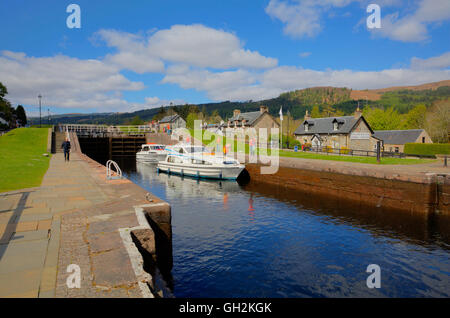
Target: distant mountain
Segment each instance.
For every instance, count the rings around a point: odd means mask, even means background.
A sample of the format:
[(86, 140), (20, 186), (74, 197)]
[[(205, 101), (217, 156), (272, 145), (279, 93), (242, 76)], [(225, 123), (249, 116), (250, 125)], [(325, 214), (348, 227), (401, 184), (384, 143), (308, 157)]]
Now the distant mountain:
[(366, 99), (375, 101), (381, 99), (382, 95), (387, 92), (398, 91), (402, 91), (406, 90), (413, 91), (432, 90), (436, 90), (441, 87), (450, 86), (450, 80), (441, 81), (414, 86), (399, 86), (380, 89), (364, 90), (352, 90), (350, 97), (354, 100), (364, 100)]
[[(215, 111), (224, 119), (231, 117), (234, 109), (239, 109), (243, 112), (258, 111), (260, 105), (268, 106), (271, 114), (277, 117), (281, 106), (286, 114), (288, 110), (295, 119), (303, 117), (306, 110), (311, 111), (316, 104), (322, 112), (323, 109), (331, 110), (344, 115), (352, 114), (358, 105), (362, 108), (366, 106), (371, 106), (387, 108), (392, 106), (400, 113), (405, 113), (418, 104), (423, 104), (429, 108), (435, 101), (450, 98), (450, 80), (443, 81), (414, 86), (392, 87), (382, 89), (362, 90), (352, 90), (348, 88), (326, 87), (314, 87), (283, 93), (275, 98), (258, 101), (232, 102), (228, 101), (202, 104), (169, 106), (142, 110), (128, 113), (103, 113), (81, 114), (65, 114), (51, 116), (51, 123), (98, 124), (128, 124), (134, 117), (138, 116), (145, 121), (150, 121), (155, 117), (162, 117), (164, 112), (171, 108), (185, 118), (192, 109), (196, 109), (210, 115)], [(39, 118), (30, 118), (31, 123), (37, 123)], [(47, 123), (47, 118), (43, 118), (43, 122)]]

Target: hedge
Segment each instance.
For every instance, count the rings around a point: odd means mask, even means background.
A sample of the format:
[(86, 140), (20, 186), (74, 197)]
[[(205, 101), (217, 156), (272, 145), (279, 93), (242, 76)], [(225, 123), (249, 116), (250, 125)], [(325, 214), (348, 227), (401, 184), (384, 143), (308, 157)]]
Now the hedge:
[(450, 154), (450, 143), (441, 144), (437, 143), (430, 144), (416, 143), (406, 143), (404, 149), (404, 153), (407, 154), (427, 155), (446, 154)]

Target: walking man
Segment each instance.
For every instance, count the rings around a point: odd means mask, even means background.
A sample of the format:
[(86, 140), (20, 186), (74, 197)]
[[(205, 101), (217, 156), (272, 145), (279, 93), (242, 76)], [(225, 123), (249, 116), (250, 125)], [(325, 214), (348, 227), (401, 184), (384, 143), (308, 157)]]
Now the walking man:
[(64, 155), (65, 161), (69, 161), (71, 145), (68, 137), (66, 137), (64, 142), (62, 144), (61, 148), (65, 149), (64, 150)]

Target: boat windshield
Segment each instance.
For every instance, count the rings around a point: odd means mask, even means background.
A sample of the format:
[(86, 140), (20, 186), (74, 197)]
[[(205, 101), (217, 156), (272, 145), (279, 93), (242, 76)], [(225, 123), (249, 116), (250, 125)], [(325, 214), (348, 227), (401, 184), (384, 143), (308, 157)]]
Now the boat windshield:
[(163, 150), (166, 148), (163, 146), (151, 146), (151, 149), (154, 150)]
[(185, 148), (188, 153), (199, 153), (208, 152), (208, 151), (205, 147), (199, 146), (190, 146), (192, 147), (187, 147)]

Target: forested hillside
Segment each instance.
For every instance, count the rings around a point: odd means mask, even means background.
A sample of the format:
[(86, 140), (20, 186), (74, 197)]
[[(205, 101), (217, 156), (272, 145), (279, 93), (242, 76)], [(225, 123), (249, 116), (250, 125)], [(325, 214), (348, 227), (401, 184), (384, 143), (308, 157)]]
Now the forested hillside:
[[(233, 102), (228, 101), (193, 105), (178, 105), (142, 110), (130, 113), (76, 114), (53, 116), (50, 123), (111, 124), (137, 124), (159, 119), (168, 114), (177, 113), (190, 122), (198, 118), (205, 120), (209, 123), (225, 121), (232, 116), (234, 109), (239, 109), (243, 112), (258, 111), (261, 104), (269, 107), (269, 111), (273, 116), (278, 117), (279, 110), (283, 106), (283, 113), (287, 115), (288, 111), (293, 120), (303, 118), (307, 109), (313, 117), (323, 117), (349, 115), (353, 113), (359, 104), (370, 124), (376, 129), (400, 129), (425, 128), (426, 114), (438, 108), (445, 110), (450, 99), (450, 87), (447, 81), (427, 84), (422, 87), (433, 87), (425, 89), (419, 89), (423, 86), (393, 89), (356, 91), (346, 88), (322, 87), (309, 88), (285, 93), (276, 98), (259, 101)], [(355, 100), (355, 96), (361, 97), (365, 95), (376, 94), (377, 98), (363, 98)], [(439, 107), (433, 106), (438, 103)], [(35, 123), (36, 119), (31, 120)]]

